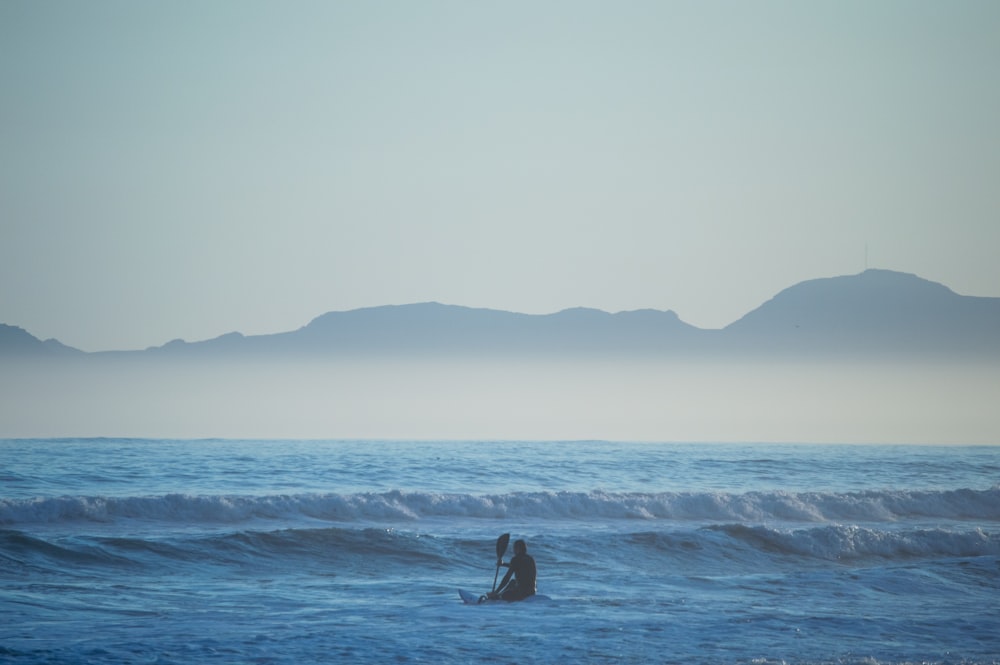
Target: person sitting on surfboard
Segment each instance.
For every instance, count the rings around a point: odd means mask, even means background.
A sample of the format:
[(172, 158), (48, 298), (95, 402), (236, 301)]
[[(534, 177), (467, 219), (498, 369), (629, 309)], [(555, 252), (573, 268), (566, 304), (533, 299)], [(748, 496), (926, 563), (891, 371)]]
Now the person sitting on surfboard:
[(489, 594), (489, 598), (497, 598), (507, 601), (517, 601), (522, 600), (536, 593), (536, 567), (534, 558), (527, 554), (526, 541), (518, 539), (514, 544), (514, 556), (509, 563), (503, 563), (501, 558), (498, 564), (509, 568), (496, 592)]

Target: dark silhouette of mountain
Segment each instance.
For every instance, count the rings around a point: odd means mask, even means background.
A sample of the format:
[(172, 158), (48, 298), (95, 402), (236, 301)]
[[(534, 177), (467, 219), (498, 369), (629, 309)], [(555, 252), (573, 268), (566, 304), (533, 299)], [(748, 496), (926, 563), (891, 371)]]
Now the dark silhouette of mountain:
[(53, 340), (42, 342), (19, 328), (0, 325), (0, 353), (5, 356), (72, 355), (165, 358), (254, 358), (337, 355), (365, 356), (502, 355), (561, 357), (569, 356), (676, 355), (687, 357), (747, 355), (796, 358), (813, 357), (933, 355), (1000, 358), (1000, 298), (962, 297), (944, 286), (909, 274), (871, 269), (856, 275), (811, 280), (792, 286), (722, 330), (703, 330), (685, 323), (672, 311), (644, 310), (614, 313), (579, 307), (544, 316), (430, 303), (376, 307), (323, 314), (298, 330), (270, 335), (245, 336), (237, 332), (194, 343), (178, 340), (144, 351), (85, 354)]
[(910, 274), (884, 270), (867, 270), (857, 275), (811, 280), (790, 287), (724, 329), (723, 333), (732, 348), (773, 352), (841, 353), (870, 351), (885, 354), (933, 353), (955, 355), (1000, 352), (1000, 298), (960, 296), (944, 286)]
[(157, 353), (270, 354), (351, 354), (366, 355), (451, 354), (557, 354), (639, 350), (664, 352), (684, 341), (694, 339), (700, 330), (683, 322), (672, 312), (645, 310), (612, 314), (598, 310), (578, 308), (547, 315), (533, 315), (432, 303), (384, 306), (329, 313), (320, 316), (299, 330), (277, 334), (246, 337), (235, 333), (192, 345), (178, 340), (150, 351)]
[(54, 339), (40, 340), (21, 328), (16, 326), (0, 324), (0, 357), (56, 357), (77, 356), (84, 355), (82, 351), (67, 346)]

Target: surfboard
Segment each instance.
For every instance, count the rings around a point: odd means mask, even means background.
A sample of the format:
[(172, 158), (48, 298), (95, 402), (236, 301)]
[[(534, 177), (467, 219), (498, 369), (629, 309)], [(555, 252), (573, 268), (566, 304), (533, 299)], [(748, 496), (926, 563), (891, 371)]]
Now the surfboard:
[(458, 589), (458, 592), (462, 600), (465, 604), (479, 604), (482, 596), (463, 589)]
[[(485, 604), (497, 602), (505, 602), (498, 599), (487, 599), (484, 595), (478, 594), (462, 589), (457, 590), (464, 604)], [(540, 594), (535, 594), (524, 599), (521, 602), (551, 601), (551, 597)]]

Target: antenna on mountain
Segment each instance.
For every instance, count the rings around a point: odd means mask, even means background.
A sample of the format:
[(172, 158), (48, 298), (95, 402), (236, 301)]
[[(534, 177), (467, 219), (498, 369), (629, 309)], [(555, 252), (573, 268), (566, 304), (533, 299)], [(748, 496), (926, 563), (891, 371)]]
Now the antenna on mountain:
[(864, 254), (864, 268), (866, 272), (868, 269), (868, 244), (866, 241), (865, 245)]

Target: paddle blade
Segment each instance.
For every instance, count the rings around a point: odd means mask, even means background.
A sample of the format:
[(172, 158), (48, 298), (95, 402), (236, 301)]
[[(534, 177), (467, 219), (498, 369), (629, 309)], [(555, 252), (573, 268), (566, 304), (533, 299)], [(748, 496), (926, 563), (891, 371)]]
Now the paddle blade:
[(506, 551), (507, 550), (510, 538), (510, 533), (505, 533), (498, 538), (496, 544), (496, 551), (498, 560), (502, 558)]

